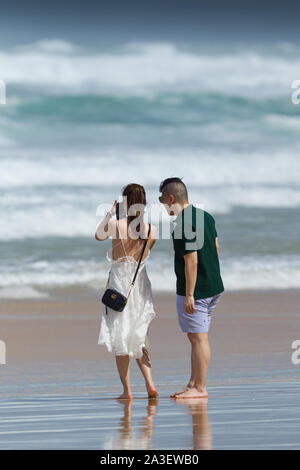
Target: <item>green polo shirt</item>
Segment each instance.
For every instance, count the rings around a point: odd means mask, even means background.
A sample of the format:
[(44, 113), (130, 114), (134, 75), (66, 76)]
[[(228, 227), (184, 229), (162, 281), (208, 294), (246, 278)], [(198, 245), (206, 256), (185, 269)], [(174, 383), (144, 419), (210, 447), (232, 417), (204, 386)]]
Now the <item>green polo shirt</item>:
[(218, 256), (216, 246), (216, 242), (217, 232), (215, 226), (215, 220), (209, 213), (190, 204), (178, 216), (174, 222), (175, 227), (172, 233), (173, 244), (175, 253), (174, 262), (175, 272), (177, 280), (176, 287), (176, 294), (186, 296), (185, 266), (184, 255), (197, 250), (198, 260), (198, 265), (197, 278), (194, 293), (195, 300), (205, 298), (212, 297), (224, 291), (224, 288), (221, 276)]

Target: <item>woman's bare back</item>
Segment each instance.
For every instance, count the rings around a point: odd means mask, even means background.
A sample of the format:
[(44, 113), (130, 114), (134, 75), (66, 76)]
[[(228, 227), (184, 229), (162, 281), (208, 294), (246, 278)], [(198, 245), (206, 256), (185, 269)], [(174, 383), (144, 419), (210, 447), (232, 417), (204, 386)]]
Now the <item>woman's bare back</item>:
[[(125, 218), (120, 220), (116, 221), (116, 236), (112, 240), (112, 259), (115, 260), (130, 257), (138, 261), (144, 242), (147, 237), (149, 226), (148, 222), (142, 222), (141, 227), (141, 237), (145, 238), (133, 238), (129, 235), (136, 236), (136, 234), (132, 234), (132, 230), (128, 229), (127, 219)], [(157, 239), (153, 236), (156, 232), (156, 227), (151, 224), (151, 229), (148, 242), (143, 256), (142, 260), (146, 259), (148, 255), (150, 250), (154, 244)]]

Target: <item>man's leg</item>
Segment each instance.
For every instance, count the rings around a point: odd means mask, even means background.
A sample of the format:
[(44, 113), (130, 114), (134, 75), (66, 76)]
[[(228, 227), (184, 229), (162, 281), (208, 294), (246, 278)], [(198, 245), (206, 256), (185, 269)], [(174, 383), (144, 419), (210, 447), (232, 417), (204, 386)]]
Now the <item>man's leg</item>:
[(200, 397), (207, 396), (206, 383), (207, 372), (211, 356), (208, 338), (208, 333), (188, 333), (187, 335), (190, 341), (192, 347), (191, 352), (191, 377), (187, 386), (182, 390), (172, 395), (172, 397), (176, 397), (183, 398), (191, 396)]
[(191, 375), (187, 385), (181, 390), (170, 395), (171, 398), (174, 398), (179, 395), (185, 392), (189, 389), (194, 387), (195, 381), (195, 379), (193, 371), (195, 368), (194, 364), (193, 366), (194, 360), (193, 355), (194, 357), (193, 351), (193, 347), (191, 350)]
[[(184, 303), (185, 297), (183, 296), (177, 295), (176, 298), (176, 306), (179, 324), (183, 332), (187, 332), (186, 325), (186, 321), (185, 317), (188, 315), (185, 311), (184, 307)], [(194, 385), (193, 379), (192, 374), (187, 385), (181, 389), (181, 390), (170, 395), (171, 398), (175, 398), (178, 395), (184, 392)], [(192, 358), (191, 356), (191, 360), (192, 362)]]
[[(219, 294), (211, 298), (201, 299), (195, 302), (195, 305), (199, 313), (192, 315), (191, 320), (195, 319), (197, 323), (197, 329), (203, 332), (195, 333), (189, 332), (187, 335), (192, 345), (191, 360), (191, 377), (188, 386), (182, 391), (172, 395), (173, 398), (189, 398), (194, 397), (207, 396), (206, 383), (207, 372), (211, 357), (209, 341), (208, 340), (208, 332), (211, 321), (211, 313), (219, 301), (222, 294)], [(190, 326), (192, 331), (193, 328), (193, 320)]]
[(192, 346), (192, 374), (194, 386), (197, 389), (202, 392), (204, 390), (206, 393), (206, 384), (207, 372), (211, 357), (210, 347), (208, 339), (208, 333), (187, 333)]
[(191, 374), (192, 386), (188, 388), (181, 394), (176, 394), (176, 398), (204, 397), (208, 396), (206, 386), (206, 382), (207, 372), (211, 356), (209, 343), (208, 338), (208, 333), (188, 333), (188, 337), (191, 343), (192, 349), (192, 360), (191, 362), (192, 370)]
[[(208, 354), (210, 359), (210, 353), (207, 335), (211, 319), (210, 310), (209, 312), (210, 299), (201, 299), (196, 301), (195, 304), (196, 312), (193, 314), (186, 313), (184, 307), (184, 301), (177, 295), (177, 309), (179, 321), (183, 331), (188, 332), (187, 335), (192, 345), (191, 354), (191, 377), (186, 387), (170, 396), (174, 398), (180, 395), (184, 394), (190, 390), (195, 388), (197, 378), (199, 367), (199, 354), (201, 353), (202, 345), (204, 346), (205, 358)], [(203, 338), (200, 347), (200, 353), (198, 352), (199, 348), (198, 342)], [(201, 362), (201, 368), (205, 367), (206, 360), (204, 360), (204, 366)], [(206, 338), (206, 346), (204, 344)], [(193, 333), (194, 330), (198, 333)]]

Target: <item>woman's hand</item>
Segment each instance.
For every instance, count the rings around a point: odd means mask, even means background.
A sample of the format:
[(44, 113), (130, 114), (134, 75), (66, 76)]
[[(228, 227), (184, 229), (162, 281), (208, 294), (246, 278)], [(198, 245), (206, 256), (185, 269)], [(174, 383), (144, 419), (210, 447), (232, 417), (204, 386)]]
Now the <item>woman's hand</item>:
[(116, 213), (116, 208), (117, 202), (116, 199), (110, 211), (107, 211), (104, 217), (98, 224), (96, 228), (95, 238), (99, 241), (103, 241), (107, 239), (111, 234), (111, 223), (114, 221), (111, 221), (112, 216)]
[(112, 216), (116, 214), (116, 212), (117, 200), (115, 200), (113, 205), (110, 211), (108, 212), (110, 212)]

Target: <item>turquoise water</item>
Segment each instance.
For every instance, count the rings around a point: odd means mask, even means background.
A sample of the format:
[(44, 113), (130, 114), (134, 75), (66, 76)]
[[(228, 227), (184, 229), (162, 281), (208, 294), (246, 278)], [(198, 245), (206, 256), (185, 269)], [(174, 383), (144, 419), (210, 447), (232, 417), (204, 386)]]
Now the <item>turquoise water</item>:
[[(181, 46), (171, 43), (128, 43), (111, 48), (85, 46), (58, 40), (51, 40), (8, 47), (0, 46), (0, 78), (7, 82), (7, 105), (0, 107), (0, 205), (1, 215), (0, 238), (0, 297), (48, 297), (50, 288), (72, 286), (97, 288), (105, 286), (107, 271), (104, 256), (108, 245), (96, 243), (94, 233), (97, 221), (96, 210), (101, 202), (109, 205), (119, 196), (122, 186), (132, 181), (144, 184), (147, 190), (149, 215), (154, 223), (167, 223), (166, 215), (149, 205), (157, 202), (158, 187), (161, 180), (171, 175), (182, 176), (189, 188), (191, 202), (201, 204), (215, 216), (221, 247), (221, 260), (224, 283), (227, 290), (300, 287), (300, 249), (299, 240), (300, 170), (299, 151), (300, 107), (291, 103), (291, 83), (299, 76), (300, 56), (296, 46), (276, 44), (272, 47), (207, 46), (194, 44)], [(152, 254), (149, 270), (154, 289), (173, 290), (175, 282), (172, 266), (172, 250), (168, 240), (159, 240)]]

